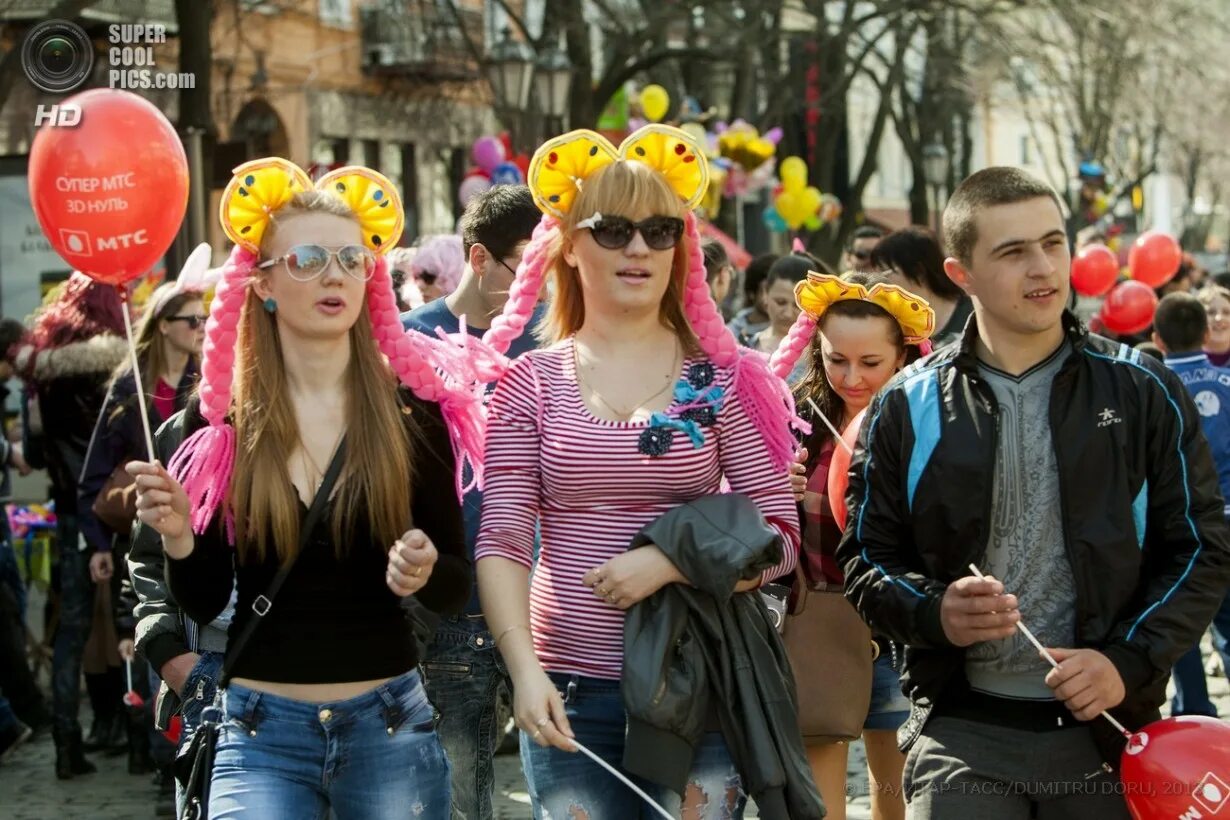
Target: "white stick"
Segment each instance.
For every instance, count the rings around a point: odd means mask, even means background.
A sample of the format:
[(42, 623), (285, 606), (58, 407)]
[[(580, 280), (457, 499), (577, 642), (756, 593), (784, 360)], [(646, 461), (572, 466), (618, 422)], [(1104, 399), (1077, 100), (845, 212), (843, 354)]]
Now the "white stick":
[(853, 456), (853, 449), (844, 439), (841, 432), (836, 428), (810, 397), (807, 397), (806, 400), (826, 426), (832, 431), (838, 443), (848, 451)]
[(663, 817), (667, 820), (673, 820), (675, 818), (645, 792), (604, 760), (599, 757), (579, 742), (572, 738), (568, 740), (575, 745), (579, 751), (601, 766), (625, 784), (659, 813)]
[[(1039, 641), (1035, 636), (1025, 625), (1022, 620), (1018, 620), (1016, 626), (1025, 636), (1040, 652), (1043, 656), (1055, 669), (1059, 669), (1059, 663), (1053, 656)], [(1099, 714), (1108, 721), (1126, 737), (1131, 738), (1132, 734), (1116, 719), (1108, 711), (1104, 711)], [(980, 579), (986, 578), (974, 564), (970, 564), (969, 568), (974, 575)]]
[(153, 462), (155, 458), (152, 436), (145, 404), (145, 396), (133, 334), (128, 296), (122, 294), (122, 301), (123, 313), (129, 348), (132, 361), (132, 370), (135, 381), (142, 425), (147, 446), (149, 460)]
[(132, 672), (131, 663), (130, 659), (125, 661), (127, 681), (127, 691), (133, 691)]

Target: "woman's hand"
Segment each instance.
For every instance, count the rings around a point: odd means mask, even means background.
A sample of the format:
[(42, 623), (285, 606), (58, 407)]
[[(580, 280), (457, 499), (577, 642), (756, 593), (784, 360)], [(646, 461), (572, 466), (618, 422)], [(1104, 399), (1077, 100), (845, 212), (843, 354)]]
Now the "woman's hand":
[(413, 529), (403, 534), (389, 551), (389, 559), (386, 572), (386, 584), (398, 596), (405, 597), (418, 591), (427, 583), (438, 557), (438, 553), (431, 541), (421, 530)]
[(582, 581), (598, 597), (618, 609), (625, 610), (651, 595), (668, 583), (688, 583), (686, 579), (656, 545), (647, 545), (618, 555), (586, 573)]
[(563, 697), (543, 670), (539, 668), (514, 682), (514, 714), (517, 725), (534, 742), (543, 747), (552, 746), (567, 752), (578, 751), (569, 740), (575, 736), (566, 715)]
[(807, 481), (805, 464), (809, 456), (807, 448), (803, 447), (798, 452), (794, 461), (790, 466), (789, 470), (792, 493), (796, 502), (802, 502), (805, 494)]
[(171, 476), (159, 462), (148, 462), (134, 461), (128, 463), (124, 469), (135, 478), (137, 518), (163, 536), (164, 542), (180, 540), (192, 536), (189, 527), (190, 506), (188, 498), (180, 483)]

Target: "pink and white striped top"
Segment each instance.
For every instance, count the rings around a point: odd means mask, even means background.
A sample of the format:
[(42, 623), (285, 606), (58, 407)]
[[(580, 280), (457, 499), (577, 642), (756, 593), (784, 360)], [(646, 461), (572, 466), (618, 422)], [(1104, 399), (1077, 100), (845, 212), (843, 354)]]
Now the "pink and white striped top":
[[(599, 600), (581, 581), (586, 572), (626, 550), (639, 529), (680, 504), (720, 490), (724, 475), (732, 491), (753, 498), (769, 525), (783, 535), (785, 558), (765, 576), (775, 578), (794, 570), (799, 542), (798, 516), (786, 473), (773, 472), (765, 445), (728, 385), (734, 371), (716, 367), (714, 383), (727, 393), (714, 425), (700, 428), (706, 436), (698, 449), (684, 432), (672, 431), (669, 451), (654, 458), (642, 454), (637, 446), (647, 421), (619, 422), (597, 419), (584, 403), (577, 383), (572, 339), (521, 356), (497, 385), (490, 404), (485, 486), (476, 560), (495, 555), (532, 567), (536, 521), (540, 528), (541, 545), (530, 593), (531, 624), (537, 656), (546, 670), (618, 680), (622, 672), (624, 612)], [(695, 356), (683, 362), (683, 374), (707, 359)]]

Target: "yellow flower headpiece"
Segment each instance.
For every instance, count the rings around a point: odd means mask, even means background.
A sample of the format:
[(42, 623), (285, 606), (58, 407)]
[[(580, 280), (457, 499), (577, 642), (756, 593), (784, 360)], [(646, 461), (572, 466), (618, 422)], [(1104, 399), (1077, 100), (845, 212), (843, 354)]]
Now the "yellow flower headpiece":
[(860, 284), (852, 283), (832, 275), (809, 272), (806, 280), (798, 283), (795, 288), (796, 302), (800, 308), (818, 321), (830, 306), (836, 302), (858, 300), (872, 302), (886, 311), (900, 324), (906, 344), (918, 344), (930, 337), (934, 331), (935, 317), (934, 311), (925, 300), (897, 285), (882, 283), (877, 283), (869, 289)]
[(223, 193), (220, 205), (220, 221), (226, 235), (238, 245), (257, 253), (272, 214), (289, 203), (295, 194), (312, 190), (326, 191), (342, 199), (355, 215), (361, 227), (365, 246), (379, 255), (395, 247), (404, 227), (404, 212), (399, 192), (386, 177), (366, 167), (350, 166), (330, 172), (313, 185), (308, 175), (294, 163), (280, 158), (264, 158), (245, 163), (234, 169), (233, 176)]
[(704, 149), (685, 131), (665, 125), (652, 124), (641, 128), (629, 135), (617, 149), (604, 136), (588, 130), (575, 130), (540, 145), (531, 160), (527, 181), (537, 205), (546, 213), (561, 218), (568, 213), (585, 180), (597, 170), (615, 161), (637, 161), (645, 164), (659, 172), (690, 209), (699, 202), (707, 190), (709, 171)]

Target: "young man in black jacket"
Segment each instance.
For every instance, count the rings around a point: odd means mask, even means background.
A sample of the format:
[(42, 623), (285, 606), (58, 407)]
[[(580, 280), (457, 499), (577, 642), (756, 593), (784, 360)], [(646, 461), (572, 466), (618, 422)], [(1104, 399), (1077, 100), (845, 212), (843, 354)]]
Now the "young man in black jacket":
[[(946, 273), (974, 300), (975, 314), (960, 342), (910, 367), (881, 393), (869, 410), (851, 472), (847, 499), (853, 516), (837, 554), (846, 571), (847, 594), (873, 629), (907, 645), (903, 688), (915, 707), (899, 738), (909, 751), (903, 785), (914, 818), (1128, 817), (1125, 801), (1109, 764), (1117, 764), (1122, 738), (1098, 715), (1106, 709), (1131, 729), (1157, 719), (1171, 665), (1204, 630), (1230, 582), (1230, 541), (1216, 474), (1194, 405), (1175, 374), (1136, 350), (1089, 334), (1065, 308), (1069, 288), (1070, 257), (1059, 200), (1049, 186), (1014, 168), (989, 168), (959, 185), (945, 211)], [(1052, 668), (1016, 629), (1023, 619), (1060, 663)], [(975, 578), (971, 563), (990, 577)]]

